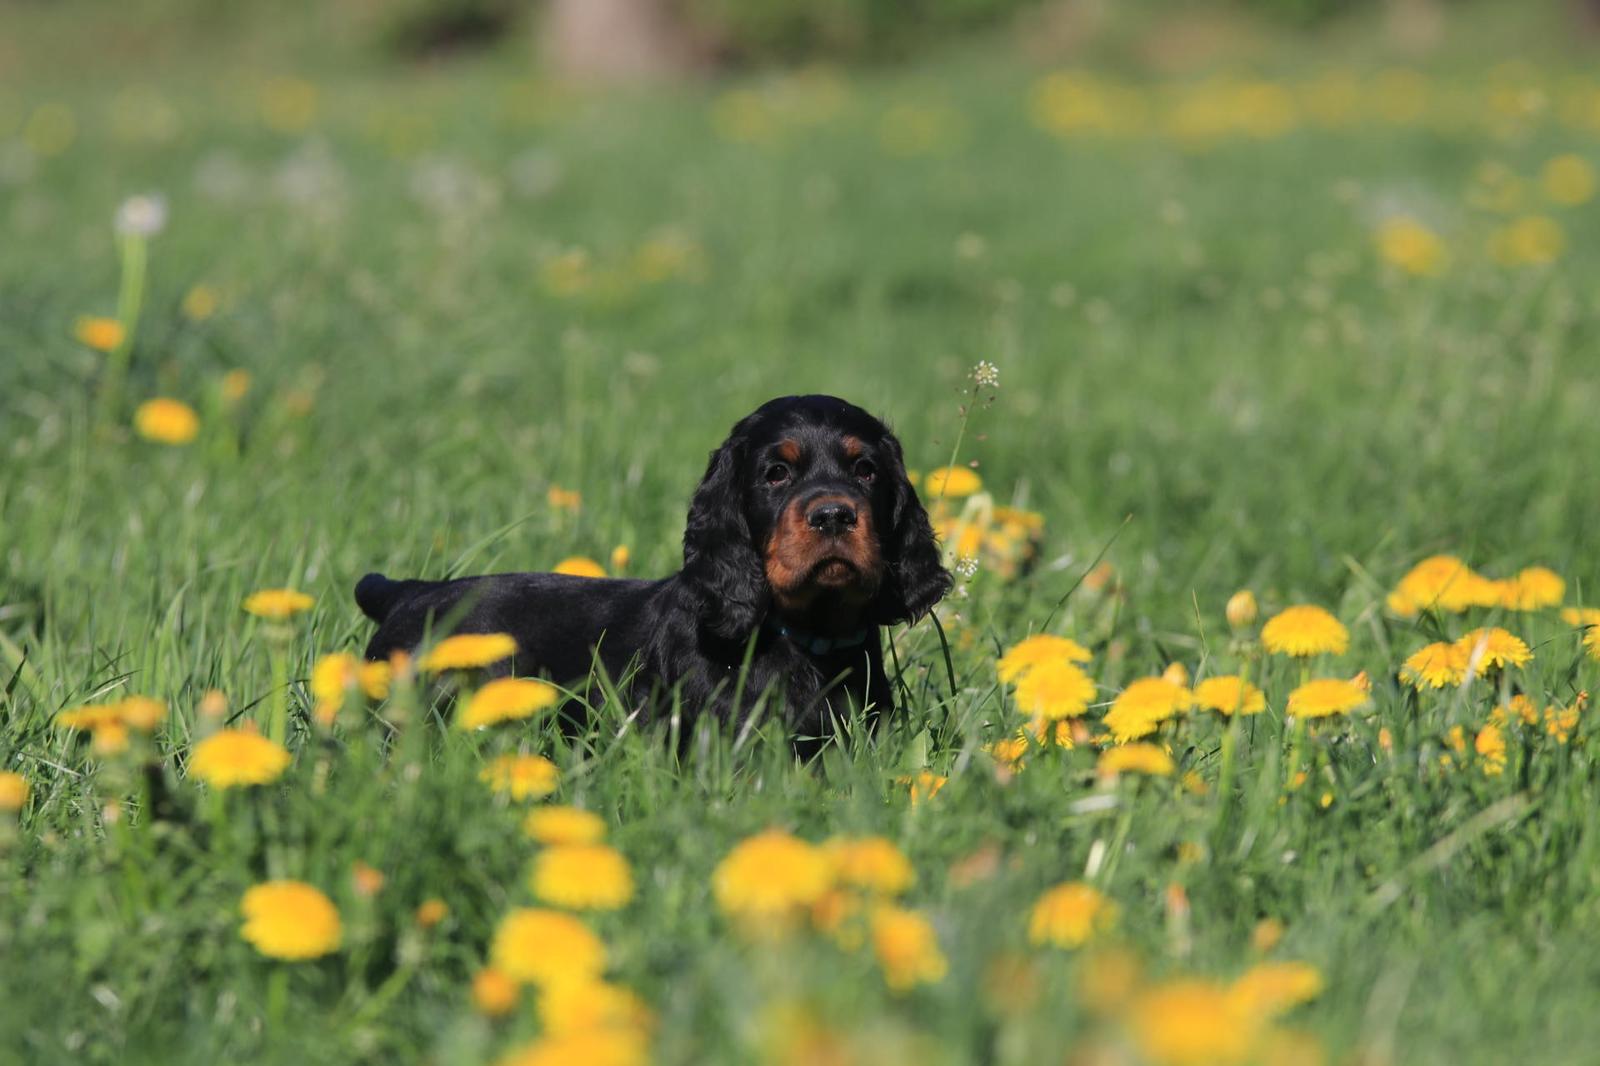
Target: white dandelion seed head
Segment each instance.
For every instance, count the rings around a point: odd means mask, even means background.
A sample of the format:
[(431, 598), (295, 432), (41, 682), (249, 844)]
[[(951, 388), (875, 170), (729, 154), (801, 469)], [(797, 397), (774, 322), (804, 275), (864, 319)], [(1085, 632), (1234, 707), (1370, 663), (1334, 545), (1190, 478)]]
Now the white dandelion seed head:
[(165, 198), (157, 194), (141, 194), (129, 197), (119, 207), (115, 216), (115, 227), (117, 232), (124, 235), (146, 237), (154, 236), (164, 228), (167, 220), (167, 207)]
[(997, 388), (999, 384), (999, 368), (994, 364), (986, 360), (980, 360), (973, 368), (971, 376), (976, 385), (983, 388)]

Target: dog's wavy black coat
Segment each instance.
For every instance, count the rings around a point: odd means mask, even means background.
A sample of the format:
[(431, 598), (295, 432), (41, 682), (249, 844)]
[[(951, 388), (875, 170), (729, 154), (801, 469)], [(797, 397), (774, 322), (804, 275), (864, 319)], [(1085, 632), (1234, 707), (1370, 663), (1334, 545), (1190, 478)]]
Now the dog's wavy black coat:
[[(627, 698), (648, 713), (675, 689), (684, 713), (741, 717), (763, 692), (778, 697), (796, 737), (824, 736), (830, 714), (848, 715), (849, 704), (883, 713), (893, 706), (882, 663), (880, 626), (916, 620), (930, 610), (950, 588), (924, 507), (907, 477), (900, 444), (880, 421), (843, 399), (815, 395), (775, 398), (739, 422), (714, 453), (689, 509), (681, 571), (661, 580), (592, 579), (543, 573), (502, 574), (445, 581), (396, 580), (370, 573), (355, 586), (357, 604), (380, 626), (365, 652), (373, 660), (413, 647), (448, 624), (453, 632), (507, 632), (520, 649), (508, 669), (570, 685), (588, 678), (595, 653), (614, 681), (633, 672)], [(740, 666), (749, 655), (749, 669), (740, 685)]]

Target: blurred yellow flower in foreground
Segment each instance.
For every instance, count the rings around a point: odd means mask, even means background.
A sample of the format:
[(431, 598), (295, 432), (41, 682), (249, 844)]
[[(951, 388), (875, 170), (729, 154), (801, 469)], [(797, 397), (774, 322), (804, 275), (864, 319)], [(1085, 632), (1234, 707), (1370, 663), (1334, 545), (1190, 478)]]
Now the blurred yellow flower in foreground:
[(481, 771), (479, 777), (495, 792), (508, 794), (516, 801), (548, 795), (555, 790), (559, 781), (559, 770), (550, 760), (535, 754), (499, 755)]
[(545, 1032), (553, 1035), (610, 1030), (628, 1031), (644, 1034), (654, 1022), (651, 1012), (631, 989), (599, 980), (581, 979), (551, 984), (541, 989), (538, 1002), (539, 1020)]
[(482, 728), (502, 722), (527, 718), (539, 711), (554, 705), (559, 700), (559, 692), (551, 685), (542, 681), (522, 678), (506, 677), (489, 681), (474, 693), (457, 716), (456, 727), (468, 730)]
[(1171, 776), (1175, 770), (1175, 763), (1168, 753), (1157, 745), (1142, 743), (1134, 743), (1111, 747), (1102, 753), (1097, 764), (1097, 772), (1103, 777), (1115, 777), (1123, 773), (1137, 773), (1155, 776)]
[(940, 948), (933, 926), (924, 916), (914, 911), (890, 905), (881, 905), (873, 909), (870, 925), (873, 949), (890, 989), (904, 991), (918, 984), (933, 983), (943, 978), (948, 970), (948, 963)]
[(419, 661), (423, 670), (433, 672), (479, 668), (494, 664), (514, 655), (518, 649), (515, 639), (506, 633), (457, 634), (440, 641)]
[(747, 838), (736, 845), (718, 865), (712, 875), (713, 894), (720, 908), (730, 916), (759, 920), (782, 919), (814, 903), (832, 886), (833, 869), (822, 849), (781, 830), (771, 829)]
[(1571, 153), (1557, 156), (1546, 162), (1541, 172), (1541, 185), (1547, 198), (1557, 204), (1564, 206), (1575, 206), (1585, 203), (1593, 197), (1597, 183), (1595, 167), (1582, 157)]
[(603, 578), (607, 576), (604, 568), (596, 561), (587, 557), (579, 556), (572, 556), (564, 559), (557, 563), (553, 569), (553, 573), (591, 578)]
[(633, 877), (628, 861), (619, 851), (605, 844), (565, 844), (548, 847), (535, 858), (530, 884), (535, 897), (545, 903), (573, 910), (613, 910), (621, 907), (632, 899), (634, 891)]
[(640, 1031), (627, 1028), (585, 1030), (547, 1035), (529, 1044), (511, 1051), (496, 1061), (496, 1066), (643, 1066), (649, 1059), (646, 1037)]
[(1410, 274), (1417, 276), (1436, 276), (1445, 269), (1448, 259), (1444, 242), (1430, 229), (1413, 218), (1401, 216), (1387, 220), (1379, 228), (1375, 238), (1380, 256), (1387, 262)]
[(338, 911), (330, 899), (314, 886), (295, 880), (277, 880), (255, 885), (245, 893), (240, 906), (246, 920), (240, 932), (261, 954), (274, 958), (293, 961), (320, 957), (338, 949), (342, 936), (342, 927)]
[(471, 993), (474, 1007), (487, 1017), (501, 1017), (511, 1012), (516, 1007), (520, 992), (518, 985), (503, 972), (491, 966), (480, 969), (472, 978)]
[(852, 837), (836, 836), (823, 843), (823, 851), (832, 866), (835, 880), (841, 884), (884, 895), (897, 895), (912, 887), (916, 878), (915, 871), (903, 852), (891, 841), (883, 837)]
[(96, 350), (109, 353), (122, 345), (125, 338), (125, 329), (117, 319), (100, 316), (80, 316), (74, 324), (73, 335), (81, 343)]
[(1297, 605), (1286, 608), (1267, 622), (1262, 629), (1261, 637), (1264, 647), (1270, 652), (1297, 657), (1307, 657), (1324, 654), (1343, 654), (1348, 646), (1348, 629), (1330, 613), (1317, 605)]
[(1547, 216), (1533, 215), (1519, 218), (1491, 234), (1489, 242), (1489, 254), (1494, 261), (1505, 266), (1545, 266), (1560, 258), (1566, 248), (1567, 240), (1565, 232), (1555, 220)]
[(198, 434), (200, 427), (199, 417), (192, 407), (180, 401), (169, 398), (156, 398), (141, 403), (134, 413), (134, 427), (139, 435), (154, 442), (172, 445), (183, 445), (192, 442)]
[(598, 978), (606, 966), (606, 951), (600, 939), (579, 919), (556, 911), (537, 908), (517, 908), (502, 918), (493, 936), (490, 952), (493, 965), (515, 981), (543, 986), (566, 981)]
[(1550, 568), (1536, 566), (1523, 569), (1515, 577), (1495, 583), (1500, 595), (1499, 604), (1509, 610), (1522, 611), (1532, 611), (1559, 605), (1565, 594), (1565, 580)]
[(26, 778), (16, 772), (8, 771), (0, 771), (0, 812), (18, 812), (25, 803), (30, 793), (30, 785)]
[(1465, 562), (1454, 556), (1441, 554), (1429, 557), (1419, 562), (1404, 575), (1387, 599), (1388, 608), (1398, 614), (1409, 617), (1427, 610), (1440, 610), (1458, 613), (1472, 607), (1493, 605), (1500, 598), (1495, 583), (1472, 570)]
[(604, 820), (593, 812), (569, 806), (552, 806), (532, 809), (523, 821), (523, 833), (531, 839), (546, 845), (579, 844), (590, 844), (600, 842), (607, 832)]
[(1035, 945), (1051, 945), (1063, 948), (1078, 948), (1114, 924), (1117, 916), (1117, 906), (1097, 889), (1081, 881), (1073, 881), (1056, 885), (1040, 896), (1029, 915), (1028, 940)]
[(917, 774), (897, 778), (897, 783), (908, 787), (910, 804), (913, 809), (937, 795), (948, 782), (948, 777), (924, 769)]
[(266, 784), (276, 780), (292, 761), (289, 752), (279, 744), (252, 731), (231, 729), (218, 732), (196, 744), (188, 764), (188, 774), (219, 789)]
[(966, 467), (940, 467), (928, 473), (924, 480), (924, 492), (934, 498), (958, 498), (972, 495), (982, 489), (982, 480), (976, 472)]
[(1294, 1007), (1313, 999), (1321, 993), (1324, 985), (1322, 976), (1316, 968), (1304, 962), (1259, 962), (1234, 981), (1229, 990), (1230, 996), (1249, 1014), (1259, 1017), (1275, 1017)]
[(1180, 979), (1158, 985), (1138, 997), (1129, 1015), (1135, 1039), (1146, 1058), (1159, 1066), (1227, 1066), (1249, 1060), (1260, 1033), (1260, 1021), (1222, 987), (1197, 979)]
[(62, 711), (55, 716), (54, 722), (59, 726), (82, 731), (96, 731), (109, 726), (120, 726), (144, 733), (153, 732), (166, 717), (167, 707), (162, 701), (143, 696), (130, 696), (107, 704), (81, 706)]
[(308, 610), (315, 604), (314, 597), (291, 588), (262, 589), (247, 597), (243, 603), (243, 609), (248, 613), (267, 620), (281, 621)]

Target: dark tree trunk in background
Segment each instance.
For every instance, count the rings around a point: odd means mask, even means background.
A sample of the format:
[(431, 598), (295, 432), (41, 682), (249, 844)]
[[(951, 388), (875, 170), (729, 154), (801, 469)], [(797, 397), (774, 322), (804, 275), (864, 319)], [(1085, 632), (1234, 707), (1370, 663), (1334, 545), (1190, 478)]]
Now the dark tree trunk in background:
[(582, 81), (621, 82), (660, 79), (684, 74), (694, 67), (694, 52), (690, 34), (679, 17), (677, 0), (548, 0), (541, 38), (551, 68), (560, 75)]

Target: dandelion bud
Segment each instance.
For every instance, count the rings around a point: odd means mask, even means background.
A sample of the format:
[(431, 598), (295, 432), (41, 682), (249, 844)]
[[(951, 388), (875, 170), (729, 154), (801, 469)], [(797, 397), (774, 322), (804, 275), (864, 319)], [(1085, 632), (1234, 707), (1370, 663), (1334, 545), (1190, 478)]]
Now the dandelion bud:
[(374, 896), (382, 889), (386, 879), (384, 873), (365, 862), (357, 861), (352, 865), (352, 880), (357, 894), (368, 899)]
[(228, 702), (224, 693), (217, 689), (213, 689), (206, 692), (199, 703), (198, 712), (203, 720), (214, 723), (220, 722), (227, 714)]
[(1235, 593), (1226, 603), (1225, 613), (1228, 622), (1235, 630), (1251, 626), (1258, 618), (1258, 604), (1252, 591), (1246, 589)]
[(1180, 662), (1173, 662), (1166, 667), (1161, 676), (1165, 680), (1175, 685), (1187, 688), (1190, 681), (1190, 674), (1186, 667)]
[(418, 925), (425, 929), (433, 928), (441, 923), (449, 914), (449, 907), (442, 899), (431, 898), (418, 905), (415, 914), (415, 920)]

